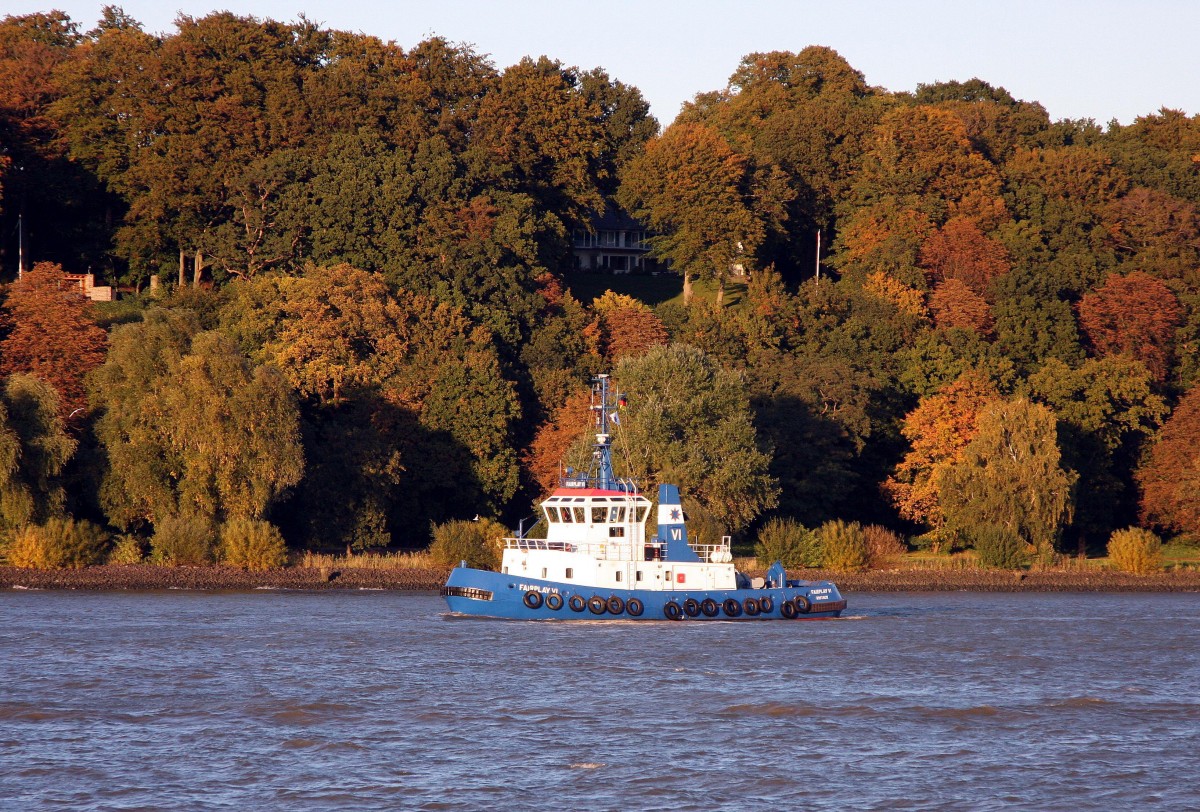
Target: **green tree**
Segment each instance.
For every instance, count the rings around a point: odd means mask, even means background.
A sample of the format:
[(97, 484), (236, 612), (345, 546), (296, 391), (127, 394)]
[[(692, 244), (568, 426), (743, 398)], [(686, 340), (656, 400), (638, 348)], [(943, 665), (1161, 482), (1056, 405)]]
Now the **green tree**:
[(109, 359), (90, 378), (94, 405), (104, 410), (96, 429), (110, 459), (101, 497), (111, 522), (125, 528), (138, 521), (154, 523), (166, 516), (194, 513), (210, 521), (232, 518), (261, 518), (280, 496), (299, 481), (304, 468), (296, 404), (285, 378), (275, 367), (251, 365), (229, 338), (214, 332), (199, 332), (195, 319), (186, 314), (151, 309), (142, 323), (126, 325), (114, 331)]
[(752, 421), (747, 392), (739, 375), (721, 369), (700, 351), (682, 344), (654, 348), (641, 357), (624, 359), (613, 375), (630, 402), (617, 435), (615, 457), (627, 463), (629, 471), (646, 491), (665, 481), (676, 484), (708, 513), (736, 532), (746, 527), (755, 517), (778, 504), (778, 486), (768, 472), (770, 457), (761, 450)]
[(75, 450), (76, 442), (64, 431), (57, 394), (48, 384), (32, 376), (17, 374), (4, 379), (0, 388), (0, 522), (11, 530), (30, 523), (40, 523), (62, 515), (65, 496), (60, 476)]
[(1050, 554), (1063, 526), (1071, 519), (1073, 508), (1073, 491), (1078, 475), (1062, 468), (1054, 414), (1046, 407), (1018, 398), (995, 401), (983, 407), (979, 414), (976, 434), (963, 450), (961, 458), (948, 467), (939, 484), (938, 495), (948, 526), (969, 536), (979, 528), (1004, 527), (1044, 554)]

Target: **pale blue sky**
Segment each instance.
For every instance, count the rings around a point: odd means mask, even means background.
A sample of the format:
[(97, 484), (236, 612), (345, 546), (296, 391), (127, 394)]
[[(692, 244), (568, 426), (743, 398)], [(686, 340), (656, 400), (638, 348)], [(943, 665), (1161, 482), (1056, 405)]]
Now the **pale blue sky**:
[[(327, 27), (366, 32), (408, 48), (432, 34), (471, 44), (502, 68), (527, 55), (546, 55), (583, 68), (604, 67), (613, 77), (639, 87), (664, 125), (694, 93), (722, 88), (742, 56), (755, 51), (798, 50), (812, 44), (831, 46), (865, 75), (869, 83), (894, 91), (915, 89), (918, 83), (976, 77), (1006, 88), (1017, 98), (1040, 101), (1053, 118), (1092, 118), (1102, 125), (1114, 118), (1124, 123), (1165, 106), (1200, 114), (1200, 3), (1195, 0), (999, 0), (914, 0), (905, 3), (880, 0), (756, 0), (748, 3), (723, 0), (590, 0), (444, 0), (377, 2), (358, 0), (126, 0), (119, 4), (150, 31), (171, 32), (178, 11), (199, 17), (215, 9), (291, 21), (301, 12)], [(98, 20), (102, 3), (95, 0), (3, 0), (0, 11), (19, 14), (59, 7), (88, 29)]]

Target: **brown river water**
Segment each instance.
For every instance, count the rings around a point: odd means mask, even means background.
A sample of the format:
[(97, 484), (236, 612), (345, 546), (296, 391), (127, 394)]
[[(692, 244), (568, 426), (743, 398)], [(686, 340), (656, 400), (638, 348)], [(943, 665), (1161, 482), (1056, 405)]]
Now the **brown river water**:
[(89, 593), (13, 590), (0, 594), (0, 809), (204, 810), (219, 809), (498, 809), (566, 807), (599, 810), (824, 809), (1200, 809), (1200, 594), (850, 593), (848, 618), (823, 622), (518, 622), (447, 618), (441, 598), (420, 592), (195, 592)]

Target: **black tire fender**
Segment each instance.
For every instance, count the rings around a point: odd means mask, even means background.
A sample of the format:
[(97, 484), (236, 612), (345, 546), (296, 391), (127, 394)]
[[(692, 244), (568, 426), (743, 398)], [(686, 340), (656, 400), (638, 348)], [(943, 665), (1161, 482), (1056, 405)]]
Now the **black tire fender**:
[(571, 596), (568, 600), (568, 606), (572, 611), (581, 612), (586, 608), (587, 602), (582, 596), (576, 594)]
[(596, 615), (603, 615), (607, 609), (607, 601), (603, 598), (599, 596), (592, 596), (587, 602), (588, 611)]
[(636, 617), (638, 617), (642, 615), (644, 611), (644, 606), (640, 599), (633, 597), (626, 602), (625, 608), (629, 615)]
[(791, 619), (798, 617), (798, 612), (793, 602), (784, 600), (781, 604), (781, 613), (784, 618)]
[(612, 596), (607, 599), (606, 604), (607, 611), (614, 615), (619, 615), (624, 613), (625, 609), (625, 603), (619, 596)]
[(684, 612), (680, 604), (674, 601), (669, 601), (664, 604), (663, 610), (664, 615), (668, 620), (677, 621), (682, 619)]
[(739, 617), (742, 613), (742, 606), (740, 602), (733, 598), (728, 598), (723, 602), (722, 607), (725, 614), (729, 617)]
[(752, 617), (759, 615), (761, 611), (759, 600), (752, 597), (744, 599), (743, 608), (746, 614), (747, 615)]
[(805, 595), (797, 595), (794, 599), (796, 609), (799, 614), (807, 614), (811, 611), (812, 607), (811, 601)]
[(552, 610), (557, 611), (561, 609), (563, 605), (563, 598), (557, 593), (550, 593), (545, 596), (544, 602), (547, 607)]
[(536, 591), (531, 590), (524, 592), (523, 601), (526, 606), (531, 609), (536, 609), (540, 608), (543, 602), (543, 597), (541, 593)]
[(699, 615), (700, 611), (700, 603), (694, 599), (689, 597), (683, 603), (683, 610), (687, 616), (693, 618)]

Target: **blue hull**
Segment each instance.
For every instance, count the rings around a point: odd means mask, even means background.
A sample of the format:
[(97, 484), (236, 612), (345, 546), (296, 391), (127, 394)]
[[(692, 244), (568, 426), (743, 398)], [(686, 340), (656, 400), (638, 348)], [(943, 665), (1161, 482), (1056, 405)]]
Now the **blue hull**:
[(452, 612), (472, 616), (528, 620), (721, 620), (820, 619), (839, 617), (847, 604), (832, 582), (789, 581), (785, 587), (754, 589), (666, 591), (599, 589), (561, 582), (518, 577), (460, 566), (452, 571), (442, 592)]

